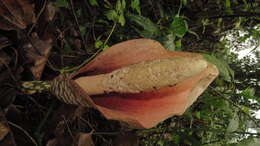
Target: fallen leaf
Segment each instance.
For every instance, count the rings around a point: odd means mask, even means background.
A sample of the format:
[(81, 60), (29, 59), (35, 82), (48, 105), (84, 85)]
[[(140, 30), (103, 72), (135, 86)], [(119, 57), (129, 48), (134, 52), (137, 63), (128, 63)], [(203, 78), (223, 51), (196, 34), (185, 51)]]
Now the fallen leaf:
[(39, 80), (41, 77), (42, 72), (48, 59), (49, 54), (52, 47), (52, 40), (41, 40), (36, 33), (33, 33), (31, 39), (31, 43), (27, 43), (22, 46), (26, 53), (27, 58), (33, 63), (33, 65), (30, 69), (35, 79)]
[(78, 146), (95, 146), (95, 145), (92, 139), (92, 133), (80, 133), (79, 135)]
[[(0, 35), (0, 51), (3, 47), (4, 48), (10, 45), (11, 43), (7, 37), (3, 36)], [(1, 52), (0, 54), (1, 56)]]
[(35, 23), (36, 20), (34, 12), (34, 6), (31, 2), (30, 0), (0, 0), (0, 23), (0, 28), (2, 29), (9, 30), (13, 30), (18, 28), (21, 29), (25, 29), (27, 25), (34, 23)]
[(9, 127), (6, 119), (4, 113), (0, 107), (0, 146), (16, 146), (15, 140), (14, 139), (13, 134)]
[(48, 141), (46, 145), (47, 146), (57, 146), (57, 140), (56, 139), (52, 139)]
[(0, 50), (0, 70), (1, 72), (1, 68), (8, 65), (11, 60), (9, 56), (6, 55), (6, 53), (3, 53), (5, 52)]
[(17, 80), (19, 80), (21, 76), (20, 75), (23, 70), (22, 67), (20, 67), (16, 69), (14, 68), (5, 69), (5, 70), (0, 72), (0, 102), (0, 107), (5, 108), (9, 106), (14, 100), (18, 92), (16, 88), (13, 88), (17, 86)]
[(0, 141), (2, 141), (9, 132), (9, 129), (5, 126), (6, 125), (0, 122)]
[(48, 5), (47, 3), (46, 8), (44, 12), (44, 17), (45, 21), (49, 22), (53, 20), (54, 16), (55, 16), (56, 8), (52, 2), (48, 2)]

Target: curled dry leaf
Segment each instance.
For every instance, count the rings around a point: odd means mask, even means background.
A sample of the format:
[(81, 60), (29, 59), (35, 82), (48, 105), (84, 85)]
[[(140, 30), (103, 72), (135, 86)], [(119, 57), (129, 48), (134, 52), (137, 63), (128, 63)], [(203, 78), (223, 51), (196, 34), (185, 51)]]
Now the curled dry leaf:
[(3, 36), (0, 35), (0, 51), (3, 47), (4, 48), (10, 45), (11, 43), (7, 37)]
[(5, 52), (0, 50), (0, 72), (3, 66), (7, 66), (11, 60), (11, 58), (10, 57), (5, 54), (7, 53), (3, 53)]
[(9, 131), (8, 127), (4, 126), (6, 125), (0, 122), (0, 143), (4, 138), (9, 132)]
[(123, 121), (133, 128), (149, 128), (154, 126), (160, 122), (174, 115), (182, 115), (186, 110), (218, 75), (218, 71), (216, 67), (208, 62), (199, 54), (182, 52), (168, 51), (161, 46), (158, 42), (147, 39), (136, 39), (117, 44), (106, 50), (89, 63), (83, 67), (76, 73), (70, 76), (69, 80), (70, 84), (68, 89), (73, 91), (75, 99), (79, 102), (78, 97), (83, 97), (89, 105), (97, 109), (108, 119)]
[(5, 115), (1, 108), (0, 109), (0, 146), (16, 146), (16, 144), (14, 140), (13, 134), (8, 125), (7, 118), (6, 120)]
[(23, 45), (23, 49), (26, 51), (26, 55), (30, 62), (33, 62), (34, 65), (30, 68), (31, 71), (34, 76), (35, 79), (39, 80), (41, 77), (42, 72), (48, 59), (49, 54), (52, 47), (52, 41), (51, 39), (47, 40), (41, 40), (36, 33), (34, 33), (32, 34), (31, 43), (26, 43), (28, 44)]
[(78, 146), (95, 146), (95, 145), (92, 139), (92, 133), (79, 133), (79, 135)]
[(47, 146), (56, 146), (57, 144), (57, 140), (55, 139), (51, 139), (53, 140), (49, 140), (46, 145)]
[(44, 12), (44, 17), (45, 21), (49, 22), (52, 21), (55, 15), (56, 10), (54, 9), (56, 9), (53, 3), (52, 2), (48, 2), (48, 3)]
[(34, 11), (34, 5), (33, 5), (31, 0), (0, 0), (0, 29), (11, 30), (18, 29), (25, 29), (27, 25), (34, 23), (36, 22)]

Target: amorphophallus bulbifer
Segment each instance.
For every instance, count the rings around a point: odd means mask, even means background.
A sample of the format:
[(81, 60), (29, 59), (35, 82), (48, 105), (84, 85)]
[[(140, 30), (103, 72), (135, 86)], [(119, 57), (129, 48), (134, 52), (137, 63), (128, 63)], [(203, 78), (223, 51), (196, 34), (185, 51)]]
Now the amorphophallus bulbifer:
[[(46, 84), (50, 91), (54, 93), (60, 99), (68, 103), (92, 107), (98, 110), (108, 119), (121, 121), (133, 128), (150, 128), (162, 121), (174, 115), (181, 115), (198, 97), (218, 75), (218, 71), (216, 67), (208, 62), (199, 54), (182, 52), (170, 51), (166, 50), (161, 44), (153, 40), (147, 39), (136, 39), (123, 42), (115, 45), (101, 53), (89, 63), (83, 67), (77, 72), (68, 76), (61, 76)], [(23, 85), (28, 86), (28, 83)]]

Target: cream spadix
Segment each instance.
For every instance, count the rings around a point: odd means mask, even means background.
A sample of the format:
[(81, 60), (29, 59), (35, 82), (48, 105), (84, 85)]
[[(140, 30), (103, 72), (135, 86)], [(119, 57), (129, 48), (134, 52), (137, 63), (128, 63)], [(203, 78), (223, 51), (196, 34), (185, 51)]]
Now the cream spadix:
[(174, 86), (174, 85), (183, 80), (185, 80), (201, 72), (207, 67), (208, 63), (203, 59), (194, 57), (195, 58), (189, 57), (178, 57), (174, 58), (170, 58), (158, 59), (147, 61), (140, 62), (135, 64), (128, 65), (113, 71), (109, 73), (92, 76), (81, 77), (74, 80), (87, 94), (92, 95), (108, 93), (114, 92), (121, 93), (135, 93), (148, 92), (154, 90), (160, 89), (161, 88)]
[[(67, 103), (94, 108), (100, 112), (106, 119), (117, 120), (126, 123), (129, 127), (136, 128), (150, 128), (156, 125), (160, 122), (174, 115), (180, 115), (184, 113), (187, 108), (195, 102), (198, 97), (202, 94), (213, 80), (217, 77), (219, 72), (215, 65), (208, 62), (200, 55), (195, 53), (171, 51), (166, 50), (160, 43), (153, 40), (145, 39), (135, 39), (116, 44), (101, 53), (90, 62), (82, 67), (75, 74), (57, 76), (54, 80), (45, 82), (44, 87), (36, 90), (47, 90), (54, 94), (59, 99)], [(42, 82), (42, 81), (36, 81), (29, 85), (35, 85)], [(30, 84), (22, 84), (26, 87)], [(111, 92), (115, 94), (106, 94)]]
[[(67, 75), (60, 75), (51, 81), (47, 81), (43, 89), (49, 91), (59, 99), (66, 103), (93, 108), (99, 111), (105, 118), (120, 121), (132, 128), (150, 128), (156, 125), (160, 122), (174, 115), (182, 115), (188, 107), (193, 104), (201, 94), (218, 75), (218, 70), (215, 65), (208, 62), (200, 55), (195, 53), (171, 51), (166, 50), (160, 43), (153, 40), (145, 39), (135, 39), (116, 44), (102, 52), (90, 62), (82, 67), (75, 73)], [(25, 87), (30, 86), (27, 84), (23, 84)], [(38, 84), (38, 81), (33, 83)]]

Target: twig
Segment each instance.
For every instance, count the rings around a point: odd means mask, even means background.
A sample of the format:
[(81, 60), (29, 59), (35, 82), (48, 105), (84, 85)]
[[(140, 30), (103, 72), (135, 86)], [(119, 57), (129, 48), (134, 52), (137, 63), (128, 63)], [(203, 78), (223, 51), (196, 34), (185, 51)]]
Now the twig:
[[(36, 22), (37, 22), (44, 11), (46, 7), (47, 3), (47, 0), (44, 0), (44, 2), (43, 6), (38, 14), (36, 18)], [(29, 35), (32, 31), (36, 25), (36, 23), (34, 23), (28, 32), (27, 35)]]
[(75, 137), (73, 135), (67, 120), (66, 120), (65, 116), (62, 116), (63, 119), (67, 128), (70, 135), (73, 141), (73, 143), (76, 142)]
[[(53, 110), (55, 103), (53, 100), (52, 102), (49, 109), (48, 109), (47, 113), (44, 118), (40, 123), (35, 132), (34, 133), (35, 137), (36, 136), (40, 136), (40, 131), (41, 131), (44, 125), (47, 121), (50, 115)], [(39, 143), (41, 143), (41, 139), (42, 141), (41, 137), (39, 137), (38, 140)]]
[(93, 132), (93, 135), (117, 135), (121, 133), (122, 132)]
[[(79, 69), (90, 61), (94, 58), (102, 51), (103, 51), (103, 48), (101, 48), (96, 51), (98, 52), (96, 52), (90, 57), (84, 61), (78, 66), (68, 69), (61, 69), (62, 74), (64, 72), (71, 72), (75, 71)], [(117, 23), (115, 21), (110, 32), (107, 38), (104, 43), (104, 47), (106, 45), (113, 33), (116, 27)]]
[[(7, 120), (1, 107), (0, 108), (0, 123), (2, 123), (9, 129), (10, 139), (5, 139), (9, 141), (9, 146), (17, 146), (16, 142), (15, 141), (13, 132), (10, 130), (10, 127)], [(1, 145), (3, 141), (0, 141), (0, 145)]]
[(102, 51), (102, 49), (98, 49), (100, 50), (96, 50), (98, 51), (95, 53), (90, 57), (78, 66), (68, 69), (63, 69), (62, 73), (63, 72), (71, 72), (77, 70), (86, 64), (94, 58), (96, 58), (94, 57)]
[(17, 82), (17, 80), (13, 73), (12, 72), (10, 68), (5, 62), (0, 59), (0, 63), (1, 63), (5, 66), (6, 66), (7, 69), (12, 79), (16, 82)]
[(104, 43), (104, 45), (106, 45), (111, 36), (115, 29), (117, 23), (115, 21), (113, 25), (113, 26), (107, 38)]
[(243, 13), (241, 14), (227, 15), (223, 15), (211, 16), (207, 18), (210, 19), (214, 19), (223, 18), (227, 18), (242, 17), (259, 17), (260, 15), (260, 13)]
[[(230, 133), (227, 133), (226, 130), (220, 129), (222, 130), (218, 129), (212, 129), (205, 127), (207, 128), (194, 128), (196, 129), (190, 128), (181, 128), (182, 130), (197, 131), (195, 132), (200, 131), (209, 131), (218, 133), (233, 134), (246, 134), (256, 136), (260, 136), (260, 133), (256, 133), (246, 132), (235, 131)], [(155, 133), (170, 132), (175, 132), (179, 130), (176, 128), (167, 129), (165, 128), (151, 128), (153, 129), (142, 130), (138, 131), (139, 134), (146, 133)]]
[(32, 138), (28, 132), (18, 125), (16, 125), (16, 124), (9, 121), (8, 120), (8, 124), (9, 124), (16, 128), (20, 130), (35, 144), (35, 146), (38, 146), (37, 142)]
[(77, 26), (78, 30), (78, 32), (81, 38), (84, 43), (84, 45), (83, 46), (86, 51), (86, 42), (80, 31), (80, 25), (77, 18), (76, 13), (74, 9), (73, 1), (71, 0), (69, 0), (70, 7), (72, 11), (73, 16)]

